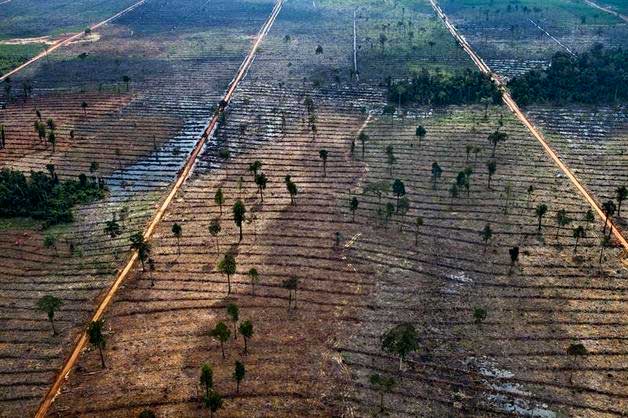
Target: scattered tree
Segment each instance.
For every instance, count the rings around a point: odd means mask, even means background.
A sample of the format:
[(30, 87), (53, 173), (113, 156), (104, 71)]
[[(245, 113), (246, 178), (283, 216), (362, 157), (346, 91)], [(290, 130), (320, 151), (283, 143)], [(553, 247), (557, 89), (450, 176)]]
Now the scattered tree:
[(547, 205), (543, 204), (539, 204), (535, 209), (535, 213), (538, 219), (538, 230), (541, 231), (542, 225), (542, 221), (543, 215), (544, 217), (547, 212), (548, 208)]
[(326, 166), (328, 155), (328, 151), (324, 149), (322, 149), (319, 151), (319, 155), (323, 162), (324, 173), (324, 177), (326, 177)]
[(234, 222), (239, 228), (239, 240), (241, 241), (243, 237), (242, 225), (245, 220), (246, 209), (243, 202), (239, 198), (235, 203), (233, 207), (233, 212)]
[(55, 312), (64, 304), (59, 298), (51, 295), (45, 295), (38, 300), (36, 306), (38, 310), (46, 313), (50, 322), (53, 331), (53, 335), (57, 335), (57, 333), (54, 322), (54, 316)]
[(240, 385), (242, 380), (244, 379), (246, 372), (244, 364), (239, 361), (236, 361), (234, 370), (233, 377), (236, 382), (236, 393), (239, 393)]
[[(289, 298), (288, 311), (292, 309), (297, 309), (297, 296), (298, 280), (295, 276), (290, 278), (286, 279), (282, 282), (282, 287), (288, 290), (289, 294)], [(294, 294), (294, 305), (293, 302), (293, 292)]]
[(579, 240), (580, 239), (585, 237), (585, 231), (584, 227), (580, 226), (577, 226), (573, 231), (573, 237), (575, 238), (574, 253), (575, 254), (576, 254)]
[(253, 335), (253, 326), (250, 320), (245, 320), (240, 324), (239, 329), (240, 334), (243, 336), (244, 342), (244, 355), (248, 354), (248, 341)]
[(237, 339), (237, 324), (239, 320), (239, 310), (238, 306), (232, 303), (230, 303), (227, 307), (227, 313), (229, 317), (233, 323), (234, 330), (233, 335), (234, 340)]
[(248, 271), (248, 275), (251, 281), (251, 292), (254, 297), (255, 294), (255, 286), (259, 281), (259, 274), (256, 268), (252, 268)]
[(628, 199), (628, 188), (625, 186), (621, 186), (616, 189), (616, 198), (618, 203), (617, 208), (617, 215), (621, 217), (621, 209), (622, 203), (627, 197)]
[(356, 221), (355, 220), (355, 212), (358, 208), (359, 204), (357, 197), (353, 197), (350, 202), (350, 209), (352, 213), (352, 222)]
[(363, 132), (360, 132), (358, 139), (361, 143), (362, 149), (362, 158), (364, 161), (365, 155), (365, 144), (368, 140), (368, 135)]
[(138, 252), (138, 256), (140, 260), (142, 267), (142, 271), (146, 271), (145, 268), (145, 263), (148, 258), (150, 254), (151, 249), (151, 245), (147, 242), (141, 232), (137, 232), (130, 236), (131, 243), (130, 248)]
[(480, 307), (476, 307), (473, 311), (473, 316), (476, 323), (476, 324), (480, 324), (481, 323), (485, 320), (487, 316), (487, 312), (486, 309)]
[(569, 218), (565, 209), (560, 209), (556, 214), (556, 221), (557, 225), (556, 232), (556, 239), (558, 239), (558, 235), (561, 228), (571, 223), (571, 219)]
[(391, 391), (394, 386), (397, 382), (391, 377), (385, 377), (378, 374), (374, 374), (370, 376), (369, 380), (372, 386), (374, 386), (380, 394), (380, 412), (385, 412), (384, 403), (384, 394)]
[[(605, 223), (604, 225), (603, 234), (605, 234), (609, 219), (615, 213), (616, 207), (613, 201), (611, 200), (610, 200), (602, 204), (603, 213), (605, 214)], [(611, 229), (612, 231), (612, 226)]]
[(213, 370), (209, 364), (206, 363), (202, 365), (201, 370), (200, 381), (201, 385), (205, 387), (205, 397), (209, 397), (210, 392), (213, 388)]
[(255, 182), (258, 188), (260, 195), (261, 202), (263, 202), (263, 190), (265, 190), (267, 186), (267, 182), (268, 180), (265, 174), (261, 173), (255, 176)]
[(215, 194), (214, 199), (214, 201), (218, 206), (219, 204), (220, 214), (222, 217), (222, 207), (225, 202), (225, 198), (223, 193), (222, 188), (218, 188), (218, 189)]
[(210, 331), (210, 336), (212, 337), (220, 343), (222, 355), (222, 358), (225, 359), (224, 343), (228, 341), (230, 337), (231, 332), (227, 326), (224, 322), (221, 321), (216, 324), (215, 328)]
[(212, 391), (209, 396), (204, 399), (205, 406), (210, 410), (210, 418), (213, 418), (213, 414), (219, 410), (223, 406), (223, 401), (222, 396), (217, 393), (216, 391)]
[(492, 144), (492, 158), (495, 158), (495, 154), (497, 145), (501, 142), (505, 142), (508, 138), (507, 134), (498, 130), (494, 131), (496, 132), (491, 133), (488, 137), (489, 142)]
[(491, 160), (487, 162), (488, 178), (488, 188), (490, 191), (491, 187), (491, 181), (492, 177), (496, 172), (497, 165), (495, 160)]
[(231, 253), (227, 253), (223, 258), (218, 264), (218, 269), (221, 273), (226, 275), (228, 280), (228, 296), (231, 292), (231, 283), (230, 279), (231, 275), (235, 274), (236, 270), (236, 262), (235, 258)]
[(397, 209), (398, 211), (400, 197), (405, 195), (406, 194), (405, 187), (404, 183), (399, 179), (395, 179), (392, 185), (392, 190), (396, 197), (397, 205)]
[(103, 349), (105, 348), (106, 342), (105, 337), (103, 333), (104, 322), (101, 318), (100, 320), (93, 321), (89, 324), (88, 331), (89, 343), (98, 348), (100, 355), (102, 368), (106, 367), (104, 358)]
[(427, 133), (426, 129), (422, 126), (420, 125), (416, 128), (415, 132), (415, 136), (419, 139), (419, 147), (421, 144), (421, 142), (425, 137)]
[(219, 249), (219, 241), (217, 237), (221, 230), (220, 220), (217, 217), (210, 222), (208, 229), (210, 234), (214, 239), (216, 243), (217, 251), (218, 253)]
[(386, 332), (382, 337), (381, 342), (383, 351), (400, 356), (399, 357), (399, 369), (403, 370), (403, 361), (408, 354), (417, 350), (418, 348), (418, 335), (414, 326), (406, 323), (398, 325)]
[(182, 227), (178, 223), (174, 223), (172, 226), (172, 232), (177, 241), (177, 251), (180, 256), (181, 251), (180, 250), (180, 239), (182, 235)]
[(484, 248), (483, 252), (486, 252), (486, 250), (488, 243), (492, 237), (493, 233), (491, 228), (489, 224), (486, 224), (484, 228), (480, 233), (480, 235), (484, 243)]

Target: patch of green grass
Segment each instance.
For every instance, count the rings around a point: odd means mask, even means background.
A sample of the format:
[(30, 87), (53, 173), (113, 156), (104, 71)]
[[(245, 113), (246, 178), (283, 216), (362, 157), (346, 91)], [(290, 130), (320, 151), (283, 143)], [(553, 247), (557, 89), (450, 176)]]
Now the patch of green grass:
[(44, 44), (38, 43), (32, 43), (34, 44), (14, 45), (4, 45), (0, 44), (0, 74), (3, 74), (18, 66), (40, 52), (44, 49)]
[(42, 223), (41, 221), (37, 221), (30, 218), (21, 218), (0, 218), (0, 231), (17, 230), (31, 230), (36, 229), (40, 227)]

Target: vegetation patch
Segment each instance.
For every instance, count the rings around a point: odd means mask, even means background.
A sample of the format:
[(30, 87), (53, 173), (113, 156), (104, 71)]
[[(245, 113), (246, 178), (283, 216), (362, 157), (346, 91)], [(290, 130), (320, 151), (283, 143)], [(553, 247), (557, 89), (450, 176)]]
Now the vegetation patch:
[(43, 50), (44, 44), (36, 43), (34, 44), (24, 44), (12, 45), (0, 44), (0, 74), (3, 74), (27, 61), (31, 57), (35, 55)]
[(475, 103), (500, 103), (500, 93), (487, 76), (477, 71), (473, 71), (468, 69), (461, 72), (449, 73), (438, 71), (431, 73), (424, 69), (410, 79), (389, 83), (388, 97), (389, 101), (404, 104), (413, 103), (425, 105), (455, 105)]
[(513, 97), (523, 105), (534, 103), (549, 103), (558, 105), (568, 103), (598, 104), (619, 102), (624, 103), (628, 98), (628, 86), (625, 81), (628, 76), (628, 52), (620, 48), (604, 49), (599, 43), (589, 51), (575, 57), (563, 52), (556, 53), (551, 60), (551, 64), (546, 70), (533, 70), (520, 77), (514, 78), (509, 84)]
[(54, 171), (54, 166), (48, 165), (49, 173), (41, 172), (31, 172), (29, 177), (18, 171), (7, 169), (0, 170), (0, 218), (7, 218), (24, 217), (44, 221), (44, 226), (48, 226), (73, 221), (72, 207), (77, 204), (86, 203), (101, 199), (105, 196), (106, 190), (103, 184), (97, 182), (95, 178), (91, 180), (84, 174), (79, 175), (79, 180), (68, 180), (60, 181)]

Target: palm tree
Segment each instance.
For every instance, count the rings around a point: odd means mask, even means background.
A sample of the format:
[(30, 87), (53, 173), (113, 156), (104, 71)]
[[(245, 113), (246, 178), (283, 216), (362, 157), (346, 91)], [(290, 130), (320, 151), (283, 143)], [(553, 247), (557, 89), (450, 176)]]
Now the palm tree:
[(628, 188), (625, 186), (621, 186), (616, 189), (616, 197), (618, 202), (617, 209), (617, 215), (621, 217), (621, 206), (623, 201), (627, 198), (628, 198)]
[(214, 198), (214, 202), (218, 205), (219, 205), (220, 210), (220, 214), (222, 217), (222, 206), (225, 202), (225, 198), (223, 193), (222, 188), (218, 188), (218, 189), (215, 194)]
[(392, 185), (392, 190), (396, 197), (396, 201), (397, 211), (399, 208), (399, 203), (400, 197), (405, 195), (406, 194), (405, 187), (404, 183), (399, 179), (395, 179)]
[(350, 202), (350, 209), (352, 213), (352, 222), (356, 221), (355, 220), (355, 212), (358, 208), (359, 204), (357, 197), (353, 197)]
[(52, 151), (54, 154), (56, 147), (56, 136), (54, 131), (52, 129), (48, 134), (48, 143), (52, 144)]
[(494, 160), (489, 160), (491, 161), (487, 162), (488, 176), (488, 188), (490, 191), (491, 187), (491, 181), (492, 177), (496, 172), (496, 161)]
[(215, 239), (217, 249), (217, 253), (219, 250), (219, 242), (217, 237), (221, 230), (221, 226), (219, 220), (220, 219), (214, 218), (210, 223), (208, 228), (209, 232), (214, 239)]
[(55, 121), (51, 118), (48, 118), (46, 122), (46, 126), (47, 126), (49, 130), (54, 130), (56, 129), (56, 125)]
[(557, 225), (556, 234), (556, 239), (558, 239), (558, 235), (561, 227), (563, 227), (567, 225), (571, 222), (571, 220), (568, 216), (565, 209), (560, 209), (556, 214), (556, 221)]
[(243, 237), (242, 225), (245, 220), (246, 209), (242, 201), (239, 198), (235, 203), (233, 207), (233, 212), (234, 222), (239, 228), (239, 240), (241, 241)]
[(234, 340), (237, 339), (237, 323), (239, 319), (239, 310), (238, 306), (232, 303), (230, 303), (227, 307), (227, 313), (231, 320), (232, 320), (234, 328), (234, 332), (233, 334)]
[(235, 274), (237, 265), (235, 258), (231, 253), (227, 253), (223, 258), (218, 264), (218, 269), (221, 273), (226, 275), (228, 280), (228, 294), (232, 293), (231, 292), (231, 284), (230, 279), (231, 275)]
[(142, 271), (146, 271), (145, 268), (145, 262), (148, 258), (150, 254), (151, 249), (151, 245), (147, 242), (146, 242), (144, 237), (141, 232), (137, 232), (130, 236), (131, 243), (130, 248), (138, 252), (138, 256), (141, 262), (142, 267)]
[(248, 341), (253, 335), (253, 328), (252, 324), (250, 320), (245, 320), (240, 324), (239, 329), (240, 334), (243, 336), (244, 342), (244, 355), (248, 354)]
[(585, 214), (583, 218), (586, 224), (586, 229), (588, 229), (590, 223), (594, 221), (595, 219), (593, 211), (590, 208)]
[(369, 137), (368, 136), (368, 135), (363, 132), (360, 132), (358, 139), (361, 143), (362, 147), (362, 158), (364, 161), (365, 153), (365, 144)]
[(387, 162), (389, 166), (389, 172), (392, 177), (392, 175), (393, 166), (397, 160), (395, 156), (394, 157), (393, 146), (389, 145), (385, 148), (385, 152), (387, 157)]
[(106, 367), (104, 359), (103, 349), (105, 348), (106, 342), (105, 338), (102, 332), (104, 326), (104, 322), (101, 318), (100, 320), (93, 321), (89, 324), (88, 331), (89, 343), (98, 348), (100, 355), (102, 368)]
[(250, 268), (247, 274), (251, 280), (251, 293), (253, 297), (255, 294), (255, 284), (259, 282), (259, 274), (256, 268)]
[(421, 141), (425, 138), (427, 132), (425, 128), (423, 126), (419, 125), (416, 129), (415, 131), (415, 135), (419, 140), (419, 146), (421, 145)]
[(403, 370), (403, 361), (408, 354), (417, 350), (418, 348), (418, 334), (415, 328), (412, 324), (400, 324), (386, 332), (381, 338), (382, 350), (389, 353), (399, 355), (399, 369)]
[(602, 261), (604, 250), (612, 245), (611, 237), (604, 234), (600, 242), (601, 247), (600, 252), (599, 260), (599, 264), (600, 266)]
[[(287, 279), (282, 282), (282, 286), (289, 291), (289, 302), (288, 311), (293, 308), (293, 309), (297, 309), (297, 296), (298, 280), (295, 276)], [(294, 292), (294, 307), (292, 301), (292, 296)]]
[(215, 328), (210, 331), (210, 336), (220, 342), (222, 354), (222, 358), (225, 359), (224, 343), (228, 341), (230, 337), (230, 330), (224, 322), (221, 321), (216, 324)]
[(256, 177), (258, 173), (262, 166), (262, 163), (258, 160), (255, 161), (249, 165), (249, 173), (250, 171), (253, 175), (254, 181)]
[(489, 142), (492, 144), (492, 158), (494, 158), (497, 145), (500, 142), (504, 142), (507, 140), (508, 136), (507, 134), (498, 130), (494, 131), (496, 132), (491, 133), (488, 137)]
[(579, 239), (585, 237), (585, 231), (584, 227), (580, 226), (577, 226), (573, 231), (573, 236), (575, 239), (574, 253), (575, 255), (577, 251), (578, 243)]
[(323, 162), (324, 173), (324, 177), (326, 177), (326, 164), (328, 156), (328, 151), (324, 149), (322, 149), (319, 151), (319, 155)]
[(58, 335), (54, 324), (54, 317), (55, 311), (59, 309), (64, 303), (58, 298), (54, 296), (50, 295), (45, 295), (38, 300), (36, 307), (38, 310), (46, 313), (51, 324), (53, 332), (53, 335)]
[(291, 181), (291, 179), (289, 175), (285, 177), (285, 180), (286, 186), (290, 196), (292, 206), (293, 205), (295, 204), (295, 198), (298, 193), (298, 189), (295, 183)]
[(255, 182), (258, 187), (258, 188), (260, 195), (261, 201), (263, 204), (263, 190), (266, 188), (268, 179), (264, 173), (261, 173), (255, 176)]
[(385, 412), (384, 403), (384, 393), (391, 391), (396, 382), (393, 377), (384, 377), (378, 374), (374, 374), (369, 377), (369, 381), (380, 393), (380, 412)]
[(178, 223), (174, 223), (172, 226), (172, 232), (175, 237), (176, 237), (177, 241), (177, 247), (178, 253), (180, 256), (180, 239), (182, 235), (182, 227)]
[(201, 368), (200, 382), (205, 388), (205, 396), (209, 398), (210, 391), (213, 387), (213, 371), (210, 364), (204, 363)]
[(433, 189), (436, 190), (436, 186), (438, 179), (440, 179), (443, 170), (442, 169), (437, 162), (433, 162), (431, 171), (432, 175), (432, 177)]
[[(608, 224), (609, 217), (613, 216), (614, 212), (615, 214), (616, 207), (613, 201), (611, 200), (610, 200), (602, 204), (603, 210), (604, 215), (605, 213), (605, 222), (603, 232), (604, 235)], [(612, 226), (611, 229), (612, 231)]]
[(235, 361), (235, 367), (233, 375), (234, 380), (236, 380), (236, 393), (239, 393), (240, 384), (243, 379), (244, 379), (246, 372), (244, 364), (239, 361)]
[(86, 110), (88, 106), (88, 103), (84, 101), (81, 103), (81, 107), (84, 113), (84, 116), (86, 116)]
[(449, 192), (451, 200), (451, 204), (453, 204), (453, 199), (459, 197), (459, 190), (457, 185), (454, 181), (449, 189)]
[(209, 396), (204, 399), (205, 406), (210, 410), (210, 418), (213, 418), (213, 414), (222, 407), (223, 403), (222, 396), (215, 391), (211, 391)]
[(548, 208), (547, 205), (543, 204), (539, 204), (535, 209), (535, 213), (538, 219), (538, 230), (540, 231), (542, 227), (542, 220), (543, 216), (547, 213)]

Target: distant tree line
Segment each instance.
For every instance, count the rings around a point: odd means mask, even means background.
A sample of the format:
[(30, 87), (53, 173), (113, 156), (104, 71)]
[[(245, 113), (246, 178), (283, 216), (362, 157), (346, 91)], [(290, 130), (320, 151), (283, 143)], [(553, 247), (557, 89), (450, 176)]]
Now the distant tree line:
[(60, 181), (55, 172), (53, 165), (47, 165), (48, 173), (39, 171), (32, 171), (28, 177), (21, 172), (9, 169), (1, 169), (0, 174), (0, 217), (29, 217), (39, 220), (43, 220), (46, 226), (73, 221), (72, 207), (77, 204), (86, 203), (103, 198), (106, 192), (104, 184), (88, 178), (85, 174), (80, 174), (78, 180), (68, 180)]
[(437, 106), (482, 103), (489, 101), (495, 104), (500, 103), (500, 93), (488, 77), (478, 71), (467, 69), (460, 72), (448, 73), (440, 71), (431, 72), (424, 69), (410, 79), (388, 82), (388, 99), (391, 103), (433, 105)]
[(606, 103), (625, 103), (628, 98), (628, 51), (620, 48), (606, 49), (600, 44), (596, 44), (590, 51), (575, 56), (562, 52), (557, 53), (552, 57), (550, 66), (543, 70), (533, 70), (511, 80), (508, 85), (515, 100), (524, 105), (536, 103), (562, 104), (567, 103), (597, 104)]

